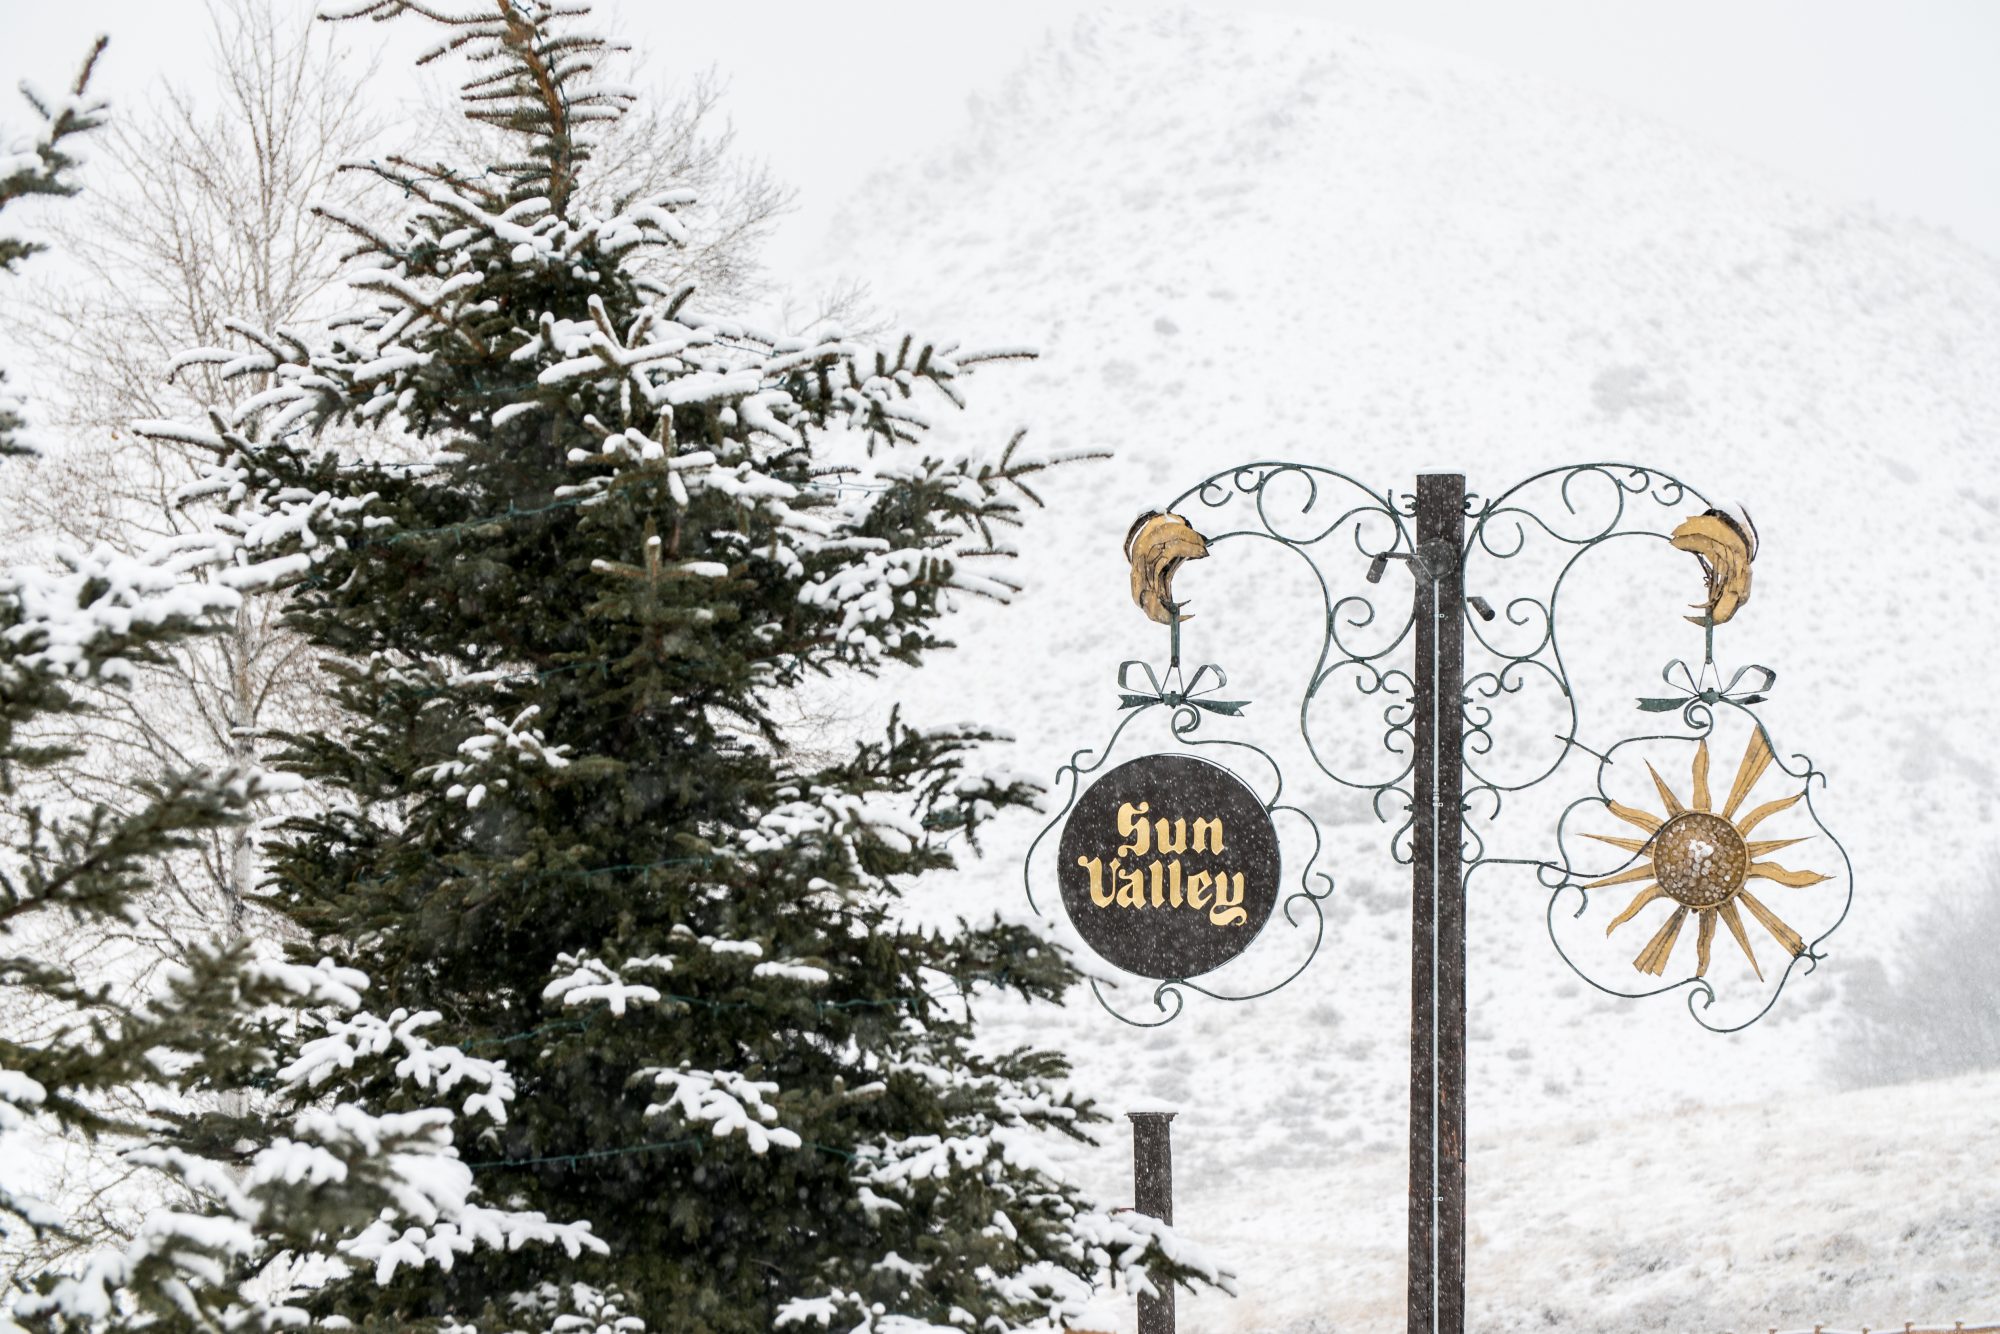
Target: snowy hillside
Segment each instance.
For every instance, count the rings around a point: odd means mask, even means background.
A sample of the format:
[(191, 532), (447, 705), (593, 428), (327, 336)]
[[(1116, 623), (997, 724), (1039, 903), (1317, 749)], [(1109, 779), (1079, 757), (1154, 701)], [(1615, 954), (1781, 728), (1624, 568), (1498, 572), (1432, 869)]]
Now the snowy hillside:
[[(1011, 763), (1042, 773), (1111, 731), (1119, 659), (1164, 656), (1164, 633), (1130, 606), (1119, 545), (1129, 518), (1223, 467), (1263, 457), (1319, 462), (1402, 491), (1418, 466), (1459, 465), (1483, 494), (1551, 465), (1598, 459), (1649, 461), (1717, 495), (1747, 498), (1764, 536), (1752, 606), (1717, 637), (1718, 657), (1779, 670), (1766, 722), (1833, 775), (1820, 808), (1855, 860), (1856, 903), (1818, 975), (1796, 979), (1772, 1019), (1734, 1038), (1703, 1032), (1675, 999), (1617, 1002), (1582, 988), (1550, 951), (1533, 878), (1475, 880), (1471, 920), (1471, 1303), (1475, 1327), (1639, 1331), (1963, 1318), (2000, 1309), (2000, 1215), (1969, 1188), (1996, 1148), (1993, 1081), (1832, 1099), (1845, 985), (1873, 960), (1898, 978), (1922, 967), (1903, 930), (1929, 900), (1971, 892), (1992, 852), (1989, 739), (2000, 732), (2000, 703), (1982, 679), (2000, 641), (1983, 594), (1997, 567), (1988, 531), (2000, 506), (2000, 263), (1927, 229), (1816, 202), (1655, 125), (1532, 82), (1290, 20), (1089, 19), (983, 98), (953, 149), (866, 183), (826, 245), (827, 270), (861, 276), (901, 320), (977, 343), (1035, 344), (1040, 362), (980, 375), (962, 430), (995, 439), (1020, 422), (1043, 449), (1112, 448), (1114, 461), (1078, 466), (1025, 536), (1018, 604), (969, 610), (949, 669), (885, 682), (918, 719), (1001, 721), (1021, 738)], [(1289, 757), (1286, 777), (1331, 833), (1332, 945), (1290, 989), (1246, 1006), (1195, 1002), (1169, 1027), (1135, 1031), (1082, 999), (1060, 1017), (990, 1009), (1003, 1033), (1069, 1049), (1082, 1084), (1112, 1111), (1143, 1097), (1175, 1102), (1181, 1224), (1238, 1264), (1245, 1298), (1183, 1302), (1186, 1331), (1390, 1328), (1399, 1309), (1409, 930), (1406, 882), (1367, 811)], [(1184, 573), (1191, 659), (1222, 663), (1259, 741), (1292, 734), (1318, 606), (1295, 569), (1231, 550)], [(1699, 635), (1678, 618), (1700, 589), (1692, 560), (1666, 552), (1639, 566), (1608, 565), (1575, 608), (1576, 678), (1602, 705), (1589, 735), (1614, 740), (1668, 657), (1700, 655)], [(1035, 828), (1022, 820), (994, 835), (976, 875), (935, 890), (939, 913), (1023, 912), (1018, 862)], [(1122, 1124), (1105, 1150), (1071, 1157), (1108, 1194), (1127, 1190)], [(1504, 832), (1536, 850), (1549, 807), (1526, 803)]]

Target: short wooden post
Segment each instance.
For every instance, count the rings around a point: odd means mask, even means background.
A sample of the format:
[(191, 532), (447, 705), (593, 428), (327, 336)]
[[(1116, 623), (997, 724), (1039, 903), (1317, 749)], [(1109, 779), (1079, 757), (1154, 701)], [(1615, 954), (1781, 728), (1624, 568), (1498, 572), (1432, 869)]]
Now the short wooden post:
[[(1134, 1210), (1169, 1224), (1173, 1223), (1172, 1170), (1170, 1123), (1176, 1113), (1161, 1111), (1127, 1113), (1133, 1125)], [(1171, 1284), (1162, 1282), (1158, 1295), (1137, 1298), (1138, 1334), (1175, 1334), (1175, 1294)]]

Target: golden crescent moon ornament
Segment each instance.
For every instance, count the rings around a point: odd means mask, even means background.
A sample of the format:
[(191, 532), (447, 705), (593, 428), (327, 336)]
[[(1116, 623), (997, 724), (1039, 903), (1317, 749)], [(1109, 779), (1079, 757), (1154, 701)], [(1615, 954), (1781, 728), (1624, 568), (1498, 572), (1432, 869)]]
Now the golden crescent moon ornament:
[(1719, 625), (1731, 619), (1749, 600), (1751, 588), (1751, 567), (1758, 550), (1757, 531), (1746, 510), (1739, 506), (1711, 509), (1683, 521), (1670, 535), (1671, 546), (1695, 555), (1700, 562), (1707, 582), (1707, 596), (1703, 615), (1686, 617), (1696, 624)]
[(1134, 521), (1126, 536), (1124, 550), (1131, 568), (1131, 591), (1133, 600), (1151, 620), (1170, 625), (1177, 619), (1187, 619), (1172, 595), (1172, 580), (1183, 562), (1208, 556), (1208, 542), (1179, 514), (1161, 511), (1145, 511)]

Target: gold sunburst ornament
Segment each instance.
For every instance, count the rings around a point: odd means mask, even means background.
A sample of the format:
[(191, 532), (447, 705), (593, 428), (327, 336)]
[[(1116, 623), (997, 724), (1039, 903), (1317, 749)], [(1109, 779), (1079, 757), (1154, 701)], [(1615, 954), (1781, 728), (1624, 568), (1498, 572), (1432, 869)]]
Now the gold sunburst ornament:
[(1691, 802), (1683, 803), (1650, 763), (1646, 764), (1665, 810), (1662, 816), (1607, 800), (1609, 813), (1647, 832), (1644, 839), (1587, 834), (1590, 838), (1645, 857), (1630, 868), (1584, 885), (1589, 890), (1649, 881), (1606, 928), (1607, 935), (1659, 900), (1671, 901), (1674, 910), (1633, 961), (1639, 972), (1662, 976), (1689, 914), (1697, 916), (1697, 978), (1707, 975), (1717, 919), (1728, 927), (1761, 982), (1763, 976), (1741, 914), (1744, 909), (1793, 957), (1805, 952), (1804, 940), (1746, 887), (1748, 881), (1760, 879), (1795, 888), (1813, 885), (1831, 878), (1815, 872), (1791, 870), (1763, 858), (1804, 839), (1751, 840), (1749, 836), (1764, 820), (1798, 803), (1804, 792), (1762, 804), (1736, 816), (1775, 758), (1761, 727), (1754, 726), (1730, 790), (1719, 811), (1713, 808), (1709, 780), (1710, 754), (1706, 738), (1699, 743), (1693, 763)]

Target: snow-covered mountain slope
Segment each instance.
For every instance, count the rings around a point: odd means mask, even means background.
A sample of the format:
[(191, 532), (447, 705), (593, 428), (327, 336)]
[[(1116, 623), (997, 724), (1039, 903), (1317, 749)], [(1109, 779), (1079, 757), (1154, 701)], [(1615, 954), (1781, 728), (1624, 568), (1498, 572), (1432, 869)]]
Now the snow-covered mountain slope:
[[(1118, 660), (1164, 656), (1164, 633), (1130, 606), (1119, 544), (1131, 516), (1230, 464), (1271, 457), (1323, 463), (1400, 490), (1419, 466), (1459, 465), (1486, 495), (1545, 466), (1599, 459), (1646, 461), (1753, 508), (1764, 539), (1752, 605), (1717, 636), (1718, 657), (1779, 670), (1766, 722), (1833, 775), (1819, 806), (1854, 858), (1857, 900), (1818, 974), (1796, 979), (1771, 1019), (1733, 1038), (1702, 1032), (1676, 1000), (1614, 1001), (1580, 986), (1549, 949), (1533, 876), (1476, 879), (1471, 914), (1472, 1295), (1479, 1328), (1539, 1327), (1541, 1292), (1562, 1292), (1563, 1329), (1689, 1329), (1929, 1316), (1911, 1276), (1933, 1274), (1957, 1303), (2000, 1310), (2000, 1265), (1932, 1247), (1957, 1214), (1863, 1207), (1935, 1192), (1950, 1167), (1907, 1144), (1945, 1142), (1955, 1099), (1888, 1102), (1875, 1131), (1816, 1111), (1840, 1061), (1844, 983), (1876, 964), (1911, 978), (1925, 961), (1904, 930), (1927, 902), (1984, 889), (2000, 699), (1983, 681), (1999, 647), (1989, 532), (2000, 503), (2000, 263), (1929, 229), (1817, 202), (1654, 124), (1540, 84), (1299, 21), (1192, 16), (1087, 19), (977, 105), (954, 149), (865, 182), (827, 244), (828, 268), (869, 278), (876, 299), (908, 323), (978, 343), (1036, 344), (1039, 362), (980, 374), (962, 431), (993, 438), (1022, 423), (1043, 449), (1113, 449), (1113, 461), (1078, 465), (1024, 534), (1018, 603), (965, 614), (956, 655), (884, 684), (917, 718), (997, 721), (1020, 736), (1012, 763), (1044, 774), (1115, 724)], [(1246, 1299), (1190, 1306), (1189, 1330), (1377, 1327), (1398, 1301), (1408, 992), (1408, 883), (1364, 807), (1307, 771), (1294, 751), (1286, 778), (1330, 828), (1332, 944), (1292, 987), (1249, 1005), (1194, 1004), (1171, 1026), (1135, 1031), (1082, 999), (1059, 1017), (991, 1007), (997, 1034), (1065, 1046), (1084, 1086), (1113, 1110), (1141, 1096), (1174, 1101), (1184, 1226), (1238, 1261)], [(1226, 666), (1250, 736), (1284, 742), (1316, 641), (1317, 601), (1293, 569), (1230, 549), (1184, 573), (1190, 657)], [(1691, 559), (1668, 553), (1584, 575), (1568, 629), (1593, 741), (1651, 729), (1630, 707), (1670, 656), (1699, 657), (1699, 635), (1678, 618), (1701, 587)], [(983, 866), (932, 891), (937, 912), (1021, 911), (1020, 858), (1035, 830), (1024, 820), (993, 835)], [(1869, 1198), (1796, 1194), (1823, 1141), (1825, 1159), (1877, 1164)], [(1109, 1194), (1125, 1190), (1121, 1126), (1111, 1148), (1074, 1159)], [(1550, 805), (1511, 807), (1506, 836), (1539, 853)], [(1681, 1274), (1698, 1291), (1642, 1302), (1661, 1274)]]

